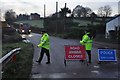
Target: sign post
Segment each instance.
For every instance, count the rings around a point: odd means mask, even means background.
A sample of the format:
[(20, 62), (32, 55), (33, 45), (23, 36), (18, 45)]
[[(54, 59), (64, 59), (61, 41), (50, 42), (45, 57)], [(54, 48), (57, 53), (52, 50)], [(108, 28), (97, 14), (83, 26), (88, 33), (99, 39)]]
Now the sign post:
[(117, 61), (116, 54), (116, 50), (112, 49), (98, 49), (98, 58), (99, 62), (102, 61)]
[(71, 46), (67, 45), (65, 47), (65, 58), (64, 63), (66, 67), (66, 60), (85, 60), (86, 58), (86, 56), (85, 53), (86, 55), (85, 48), (86, 47), (82, 46), (72, 45), (74, 46), (70, 45)]

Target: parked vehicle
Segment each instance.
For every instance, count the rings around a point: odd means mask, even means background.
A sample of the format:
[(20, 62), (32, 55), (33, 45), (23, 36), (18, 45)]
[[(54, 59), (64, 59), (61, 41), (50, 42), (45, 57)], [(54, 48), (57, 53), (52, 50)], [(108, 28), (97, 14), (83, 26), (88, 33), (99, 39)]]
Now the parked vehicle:
[(22, 33), (26, 34), (30, 34), (31, 32), (30, 25), (27, 23), (20, 23), (19, 28), (19, 33), (24, 34)]

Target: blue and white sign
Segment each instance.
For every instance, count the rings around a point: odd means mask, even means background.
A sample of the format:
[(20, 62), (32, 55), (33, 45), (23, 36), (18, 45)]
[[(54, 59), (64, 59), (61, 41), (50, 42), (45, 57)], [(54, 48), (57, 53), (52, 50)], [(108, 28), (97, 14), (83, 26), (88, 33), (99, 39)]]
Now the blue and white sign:
[(116, 56), (116, 50), (110, 49), (98, 49), (98, 60), (101, 61), (117, 61)]

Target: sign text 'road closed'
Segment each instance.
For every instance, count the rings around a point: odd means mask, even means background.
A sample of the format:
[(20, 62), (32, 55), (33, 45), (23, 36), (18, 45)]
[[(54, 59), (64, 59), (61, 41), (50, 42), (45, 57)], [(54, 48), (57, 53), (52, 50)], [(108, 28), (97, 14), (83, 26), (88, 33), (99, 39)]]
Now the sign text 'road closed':
[(67, 46), (69, 45), (65, 46), (65, 59), (68, 60), (85, 60), (86, 57), (85, 52), (85, 47), (83, 46)]

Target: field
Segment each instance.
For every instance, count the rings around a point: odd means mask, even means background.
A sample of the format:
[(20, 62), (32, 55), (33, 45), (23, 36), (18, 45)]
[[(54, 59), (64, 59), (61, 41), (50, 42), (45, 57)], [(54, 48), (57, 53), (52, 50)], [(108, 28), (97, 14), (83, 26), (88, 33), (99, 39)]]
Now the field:
[(32, 26), (39, 27), (40, 28), (44, 28), (43, 25), (43, 20), (42, 19), (40, 20), (30, 20), (20, 21), (14, 22), (18, 24), (21, 23), (27, 23), (31, 25)]
[[(88, 24), (91, 24), (91, 21), (85, 20), (79, 20), (73, 19), (73, 22), (78, 22), (80, 24), (77, 26), (88, 26)], [(97, 25), (101, 23), (99, 22), (93, 22), (93, 25)]]
[[(27, 23), (34, 27), (43, 28), (44, 28), (43, 24), (43, 20), (42, 19), (40, 20), (26, 20), (14, 22), (18, 24), (21, 23)], [(77, 26), (88, 26), (86, 25), (91, 24), (91, 21), (85, 20), (81, 20), (73, 19), (73, 22), (78, 22), (80, 24)], [(101, 23), (98, 22), (93, 22), (93, 25), (97, 25)]]

